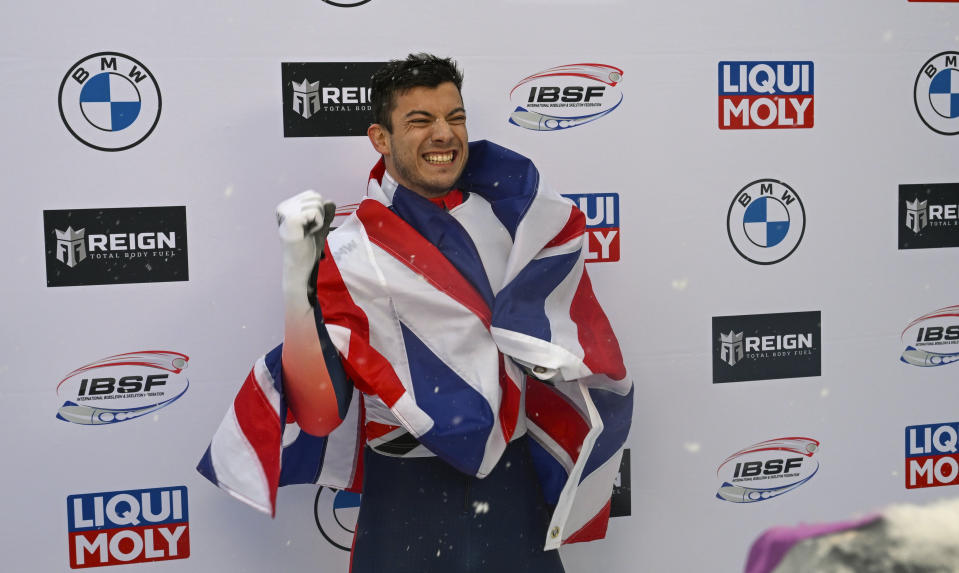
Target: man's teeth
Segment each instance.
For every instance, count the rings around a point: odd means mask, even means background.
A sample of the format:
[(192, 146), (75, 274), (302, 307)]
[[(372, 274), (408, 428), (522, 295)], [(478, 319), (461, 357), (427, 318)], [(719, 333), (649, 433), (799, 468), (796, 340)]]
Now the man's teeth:
[(445, 153), (430, 153), (424, 155), (425, 160), (430, 163), (448, 163), (452, 161), (454, 154), (452, 151)]

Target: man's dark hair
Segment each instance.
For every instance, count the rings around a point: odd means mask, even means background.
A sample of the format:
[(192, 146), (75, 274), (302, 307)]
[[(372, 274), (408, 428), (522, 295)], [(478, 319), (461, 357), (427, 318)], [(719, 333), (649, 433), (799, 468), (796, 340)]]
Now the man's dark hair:
[(430, 54), (411, 54), (404, 60), (391, 60), (382, 68), (372, 75), (371, 100), (374, 123), (385, 126), (388, 131), (392, 133), (391, 114), (395, 107), (396, 97), (416, 87), (427, 87), (434, 88), (445, 82), (452, 82), (459, 92), (462, 86), (463, 75), (451, 58), (440, 58)]

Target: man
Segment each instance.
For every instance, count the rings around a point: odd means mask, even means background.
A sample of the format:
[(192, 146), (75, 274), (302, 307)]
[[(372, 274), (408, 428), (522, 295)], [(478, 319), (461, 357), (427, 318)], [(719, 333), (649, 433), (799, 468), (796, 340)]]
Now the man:
[[(283, 380), (279, 389), (300, 429), (314, 436), (328, 436), (309, 448), (323, 458), (308, 481), (363, 491), (351, 563), (354, 573), (417, 571), (562, 571), (558, 544), (603, 537), (609, 510), (608, 496), (629, 422), (632, 395), (615, 337), (594, 297), (584, 267), (584, 216), (567, 201), (544, 187), (530, 160), (489, 142), (468, 143), (460, 73), (451, 60), (422, 54), (389, 63), (372, 78), (374, 122), (367, 134), (382, 158), (371, 174), (367, 196), (350, 220), (325, 238), (334, 208), (316, 192), (305, 192), (279, 204), (277, 212), (284, 253), (285, 334), (280, 373), (274, 350), (250, 378)], [(241, 498), (246, 495), (220, 477), (229, 461), (212, 446), (200, 466), (203, 473)], [(344, 451), (357, 457), (349, 470), (331, 452)], [(298, 466), (284, 452), (282, 471)]]

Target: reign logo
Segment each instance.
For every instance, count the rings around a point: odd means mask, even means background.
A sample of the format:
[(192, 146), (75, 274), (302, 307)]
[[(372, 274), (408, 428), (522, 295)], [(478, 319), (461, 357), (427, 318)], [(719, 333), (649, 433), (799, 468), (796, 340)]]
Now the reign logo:
[(56, 254), (57, 260), (72, 268), (87, 257), (84, 242), (85, 229), (74, 230), (69, 226), (65, 231), (55, 230), (57, 238)]
[(188, 280), (188, 263), (185, 206), (104, 209), (54, 210), (44, 211), (47, 282), (48, 286), (66, 286), (181, 281)]
[(283, 105), (284, 137), (291, 137), (364, 136), (372, 120), (371, 91), (370, 85), (372, 74), (383, 66), (384, 62), (284, 62), (281, 66)]
[(712, 318), (713, 366), (713, 382), (717, 383), (817, 376), (821, 374), (821, 341), (820, 311), (754, 315), (726, 316)]
[(959, 183), (941, 183), (937, 184), (904, 184), (899, 186), (899, 216), (898, 235), (899, 249), (913, 249), (955, 247), (959, 246)]
[(743, 332), (735, 333), (731, 330), (728, 334), (720, 334), (721, 346), (721, 359), (731, 366), (734, 366), (737, 362), (742, 360), (744, 356), (743, 341)]
[(928, 201), (924, 201), (920, 202), (917, 198), (910, 202), (906, 201), (906, 226), (916, 234), (920, 233), (928, 224)]

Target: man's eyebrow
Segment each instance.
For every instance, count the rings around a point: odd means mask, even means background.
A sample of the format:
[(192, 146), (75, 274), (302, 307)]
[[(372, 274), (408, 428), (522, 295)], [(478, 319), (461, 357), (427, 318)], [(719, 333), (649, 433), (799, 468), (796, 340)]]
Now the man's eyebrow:
[(412, 110), (403, 117), (408, 118), (414, 115), (424, 115), (429, 117), (433, 117), (433, 114), (423, 110)]
[[(433, 113), (423, 110), (417, 110), (413, 109), (403, 117), (408, 118), (415, 115), (424, 115), (428, 117), (434, 117)], [(465, 113), (466, 111), (464, 107), (457, 107), (447, 113), (447, 116), (453, 115), (459, 113)]]

